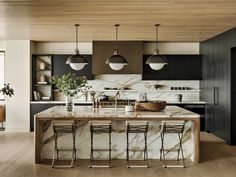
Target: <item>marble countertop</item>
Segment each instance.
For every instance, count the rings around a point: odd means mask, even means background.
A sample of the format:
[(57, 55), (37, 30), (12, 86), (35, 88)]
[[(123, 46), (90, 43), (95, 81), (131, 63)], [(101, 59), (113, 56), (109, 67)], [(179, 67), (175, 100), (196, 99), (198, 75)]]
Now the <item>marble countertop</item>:
[(71, 113), (67, 112), (65, 106), (55, 106), (51, 108), (50, 108), (35, 115), (35, 118), (44, 119), (48, 120), (63, 119), (67, 118), (69, 119), (90, 120), (98, 119), (101, 120), (128, 120), (126, 119), (133, 120), (146, 120), (167, 119), (175, 119), (188, 120), (199, 119), (200, 115), (179, 107), (177, 106), (166, 106), (166, 109), (162, 111), (158, 112), (143, 111), (125, 112), (125, 108), (94, 108), (91, 106), (75, 106), (75, 110)]

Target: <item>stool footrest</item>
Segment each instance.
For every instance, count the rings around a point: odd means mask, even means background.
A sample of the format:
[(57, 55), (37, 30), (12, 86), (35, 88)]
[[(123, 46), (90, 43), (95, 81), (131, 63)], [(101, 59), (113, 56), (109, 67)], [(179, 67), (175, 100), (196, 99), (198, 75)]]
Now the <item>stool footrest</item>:
[[(93, 149), (93, 151), (109, 151), (109, 149)], [(111, 151), (112, 151), (112, 150), (111, 149)]]
[(52, 166), (52, 168), (73, 168), (73, 166), (69, 165), (56, 165)]
[[(173, 152), (178, 151), (181, 149), (162, 149), (162, 151), (175, 151)], [(160, 148), (160, 150), (161, 150), (161, 149)]]
[(163, 165), (164, 168), (170, 168), (168, 167), (173, 168), (185, 168), (185, 166), (183, 165)]
[(149, 168), (149, 166), (147, 165), (127, 165), (127, 168)]
[(89, 168), (110, 168), (112, 166), (108, 165), (89, 165)]
[[(57, 151), (73, 151), (74, 149), (57, 149)], [(76, 150), (77, 149), (75, 149), (75, 150)]]

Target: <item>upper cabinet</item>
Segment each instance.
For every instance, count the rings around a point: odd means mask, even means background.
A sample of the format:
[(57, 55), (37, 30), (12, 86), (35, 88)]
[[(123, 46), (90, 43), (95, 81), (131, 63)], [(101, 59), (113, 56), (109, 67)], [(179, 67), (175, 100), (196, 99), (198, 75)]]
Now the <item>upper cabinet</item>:
[(143, 47), (143, 42), (139, 41), (120, 41), (119, 44), (119, 48), (120, 54), (124, 56), (127, 59), (128, 65), (123, 68), (122, 70), (116, 71), (112, 70), (106, 63), (107, 59), (114, 54), (114, 52), (116, 45), (115, 41), (94, 41), (93, 44), (93, 58), (92, 73), (95, 74), (141, 74), (142, 72), (142, 67)]
[(152, 70), (149, 65), (145, 64), (149, 56), (152, 56), (150, 55), (144, 55), (143, 58), (143, 72), (142, 79), (145, 80), (201, 80), (202, 78), (202, 56), (200, 55), (164, 55), (166, 56), (168, 60), (168, 64), (164, 66), (161, 70)]
[(86, 76), (88, 80), (92, 80), (93, 79), (92, 70), (92, 55), (82, 55), (85, 56), (88, 60), (88, 64), (81, 70), (77, 70), (79, 71), (74, 70), (67, 64), (66, 63), (67, 59), (72, 55), (54, 55), (53, 60), (53, 75), (56, 75), (61, 76), (70, 72), (73, 73), (74, 73), (78, 76)]

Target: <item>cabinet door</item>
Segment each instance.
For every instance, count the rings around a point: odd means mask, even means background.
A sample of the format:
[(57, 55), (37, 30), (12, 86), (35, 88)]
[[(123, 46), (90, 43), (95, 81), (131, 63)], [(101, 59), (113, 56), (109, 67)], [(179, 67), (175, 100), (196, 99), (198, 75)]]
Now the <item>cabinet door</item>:
[(160, 70), (156, 71), (157, 70), (152, 70), (149, 65), (146, 64), (147, 59), (151, 56), (149, 55), (144, 55), (143, 58), (143, 72), (142, 79), (145, 80), (201, 80), (202, 78), (202, 56), (200, 55), (165, 55), (168, 60), (168, 64), (165, 66)]
[(86, 65), (83, 69), (78, 71), (74, 70), (67, 64), (66, 63), (67, 59), (72, 55), (54, 55), (53, 68), (53, 75), (56, 75), (61, 76), (70, 72), (73, 73), (74, 73), (78, 76), (86, 76), (88, 80), (92, 80), (93, 79), (92, 70), (92, 55), (84, 55), (88, 60), (88, 65)]
[(230, 116), (229, 112), (230, 104), (230, 97), (228, 96), (230, 83), (230, 72), (227, 60), (227, 56), (225, 56), (225, 53), (223, 45), (226, 43), (222, 42), (224, 43), (218, 43), (218, 41), (216, 41), (215, 46), (215, 57), (214, 55), (215, 61), (215, 85), (216, 91), (215, 95), (216, 99), (215, 110), (215, 135), (225, 140), (229, 143), (230, 143), (228, 132), (228, 131), (225, 130), (230, 130), (230, 122), (229, 118)]

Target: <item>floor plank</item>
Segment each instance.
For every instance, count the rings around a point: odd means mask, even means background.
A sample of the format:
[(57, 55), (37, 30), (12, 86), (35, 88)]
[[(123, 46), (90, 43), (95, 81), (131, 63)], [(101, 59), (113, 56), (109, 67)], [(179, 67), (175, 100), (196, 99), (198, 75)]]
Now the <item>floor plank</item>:
[(228, 145), (218, 138), (208, 133), (201, 133), (201, 163), (197, 164), (194, 164), (187, 160), (187, 168), (184, 169), (180, 168), (168, 168), (166, 169), (162, 167), (162, 163), (158, 160), (151, 160), (150, 163), (151, 167), (147, 169), (143, 168), (127, 169), (125, 160), (112, 160), (112, 168), (108, 169), (92, 169), (88, 168), (89, 160), (78, 160), (75, 165), (75, 168), (71, 169), (52, 169), (50, 165), (38, 165), (34, 164), (34, 133), (14, 133), (0, 132), (0, 177), (81, 177), (142, 177), (146, 176), (151, 177), (190, 177), (234, 177), (236, 173), (236, 147)]

